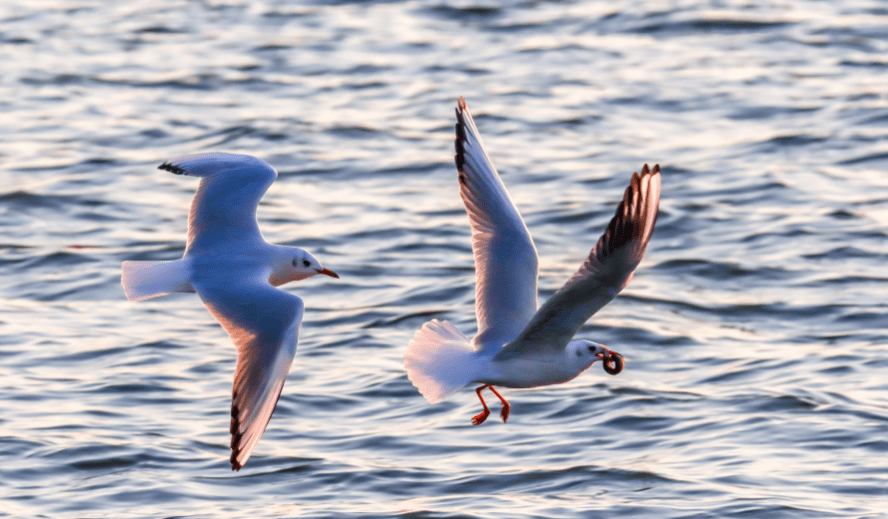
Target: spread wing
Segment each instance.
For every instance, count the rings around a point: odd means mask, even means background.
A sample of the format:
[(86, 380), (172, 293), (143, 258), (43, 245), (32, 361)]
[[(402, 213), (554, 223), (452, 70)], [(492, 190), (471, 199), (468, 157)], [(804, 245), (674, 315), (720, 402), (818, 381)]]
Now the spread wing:
[(236, 472), (245, 464), (262, 435), (273, 413), (294, 357), (303, 314), (303, 303), (300, 298), (275, 288), (258, 276), (243, 276), (230, 272), (196, 275), (192, 283), (207, 308), (229, 335), (237, 348), (238, 358), (234, 380), (231, 413), (231, 466)]
[(515, 341), (507, 345), (497, 355), (498, 359), (516, 354), (543, 353), (555, 353), (562, 350), (586, 321), (596, 312), (612, 300), (629, 282), (644, 253), (653, 231), (657, 217), (660, 192), (660, 173), (658, 164), (651, 170), (645, 165), (640, 176), (635, 172), (624, 196), (607, 228), (581, 267), (559, 291), (541, 307)]
[(256, 210), (260, 200), (277, 176), (277, 172), (265, 162), (252, 156), (221, 153), (209, 153), (185, 156), (162, 164), (157, 168), (177, 174), (200, 177), (201, 181), (190, 210), (188, 238), (186, 253), (206, 250), (226, 243), (262, 240), (256, 217)]
[(459, 173), (460, 191), (470, 220), (476, 272), (476, 312), (479, 333), (474, 342), (482, 347), (489, 345), (497, 347), (513, 339), (537, 310), (537, 286), (538, 264), (536, 249), (527, 228), (483, 146), (479, 133), (463, 99), (459, 99), (456, 111), (456, 165)]

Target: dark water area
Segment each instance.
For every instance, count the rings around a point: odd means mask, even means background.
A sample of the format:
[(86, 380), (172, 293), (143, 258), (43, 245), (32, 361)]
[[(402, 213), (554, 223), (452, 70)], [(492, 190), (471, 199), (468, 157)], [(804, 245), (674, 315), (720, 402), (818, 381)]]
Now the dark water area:
[[(18, 2), (0, 6), (0, 143), (0, 517), (47, 518), (235, 517), (584, 518), (888, 518), (888, 9), (883, 2), (519, 2), (220, 2)], [(664, 170), (660, 218), (644, 260), (628, 288), (578, 333), (624, 354), (625, 371), (613, 378), (597, 367), (564, 385), (504, 392), (513, 407), (509, 421), (470, 425), (480, 404), (469, 387), (433, 406), (407, 380), (401, 357), (415, 331), (431, 318), (448, 319), (470, 337), (475, 331), (474, 274), (469, 231), (453, 163), (453, 109), (463, 95), (539, 250), (541, 301), (552, 295), (577, 268), (605, 227), (633, 171), (658, 162)], [(229, 409), (236, 350), (194, 293), (131, 303), (119, 283), (122, 260), (176, 260), (184, 251), (188, 209), (197, 182), (155, 169), (166, 160), (202, 150), (249, 153), (267, 161), (281, 173), (259, 206), (259, 224), (269, 242), (304, 247), (343, 277), (287, 284), (307, 305), (298, 351), (275, 415), (249, 463), (238, 474), (229, 470)]]

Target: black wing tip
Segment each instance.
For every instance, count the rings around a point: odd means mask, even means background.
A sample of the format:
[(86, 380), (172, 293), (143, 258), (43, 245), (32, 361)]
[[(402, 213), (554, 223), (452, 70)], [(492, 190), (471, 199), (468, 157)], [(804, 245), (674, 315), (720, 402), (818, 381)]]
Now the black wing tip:
[[(647, 193), (642, 193), (642, 178), (660, 176), (660, 169), (659, 164), (655, 164), (652, 170), (646, 162), (640, 173), (634, 172), (629, 185), (625, 190), (623, 199), (618, 205), (616, 213), (609, 223), (601, 239), (600, 252), (606, 255), (610, 255), (633, 239), (638, 231), (646, 226), (642, 220), (642, 208), (649, 202), (642, 198)], [(652, 224), (656, 222), (657, 213)]]
[(232, 435), (230, 447), (232, 452), (230, 460), (232, 471), (239, 471), (243, 466), (237, 458), (241, 451), (240, 443), (241, 441), (242, 435), (239, 431), (240, 422), (239, 419), (239, 413), (237, 405), (232, 405), (231, 410), (231, 415), (230, 434)]
[[(243, 450), (241, 443), (243, 434), (240, 430), (241, 422), (239, 418), (239, 409), (237, 403), (238, 394), (235, 388), (232, 395), (231, 420), (230, 426), (231, 442), (230, 446), (232, 453), (230, 459), (231, 466), (233, 471), (239, 471), (245, 463), (241, 463), (238, 459)], [(269, 419), (274, 414), (282, 392), (283, 386), (282, 382), (273, 407), (269, 415)]]
[(457, 120), (455, 127), (455, 161), (457, 169), (460, 173), (459, 178), (461, 184), (465, 184), (466, 179), (463, 174), (463, 170), (465, 162), (466, 121), (465, 116), (467, 109), (464, 98), (460, 97), (457, 102), (456, 114)]
[(185, 169), (179, 166), (172, 164), (169, 162), (164, 162), (156, 169), (168, 171), (178, 175), (182, 175), (186, 173)]
[(627, 188), (624, 198), (628, 202), (627, 198), (634, 191), (641, 191), (641, 180), (647, 177), (658, 177), (661, 173), (659, 164), (654, 164), (653, 168), (650, 168), (646, 162), (642, 168), (640, 173), (638, 172), (634, 172), (631, 179), (630, 184)]
[[(660, 174), (660, 168), (659, 164), (655, 164), (651, 170), (646, 162), (641, 171), (640, 176), (642, 178), (649, 175), (652, 176), (656, 176)], [(635, 175), (640, 175), (636, 171)]]

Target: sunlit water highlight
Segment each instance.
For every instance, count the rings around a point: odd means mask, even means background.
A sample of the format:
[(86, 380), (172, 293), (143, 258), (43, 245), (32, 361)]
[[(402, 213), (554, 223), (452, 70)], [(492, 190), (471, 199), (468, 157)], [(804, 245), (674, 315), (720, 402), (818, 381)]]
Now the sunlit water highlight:
[[(884, 517), (888, 508), (888, 306), (888, 173), (888, 9), (879, 1), (791, 2), (529, 2), (507, 7), (468, 2), (340, 3), (236, 2), (42, 2), (1, 6), (0, 146), (0, 296), (0, 517), (410, 517), (523, 518)], [(615, 378), (596, 368), (564, 386), (506, 393), (514, 407), (508, 424), (469, 425), (479, 403), (468, 389), (433, 407), (407, 381), (400, 359), (414, 331), (430, 318), (449, 319), (468, 335), (474, 331), (474, 282), (469, 233), (452, 163), (453, 107), (463, 94), (540, 251), (542, 297), (549, 297), (575, 270), (605, 226), (632, 171), (649, 161), (663, 166), (662, 213), (646, 258), (628, 289), (580, 332), (626, 355), (627, 367)], [(281, 171), (260, 208), (260, 225), (269, 241), (308, 248), (343, 279), (314, 279), (288, 286), (307, 306), (297, 357), (271, 425), (246, 468), (236, 475), (228, 469), (228, 421), (235, 348), (193, 294), (129, 304), (118, 283), (121, 261), (175, 259), (183, 253), (187, 211), (196, 183), (155, 169), (163, 160), (208, 149), (251, 153)]]

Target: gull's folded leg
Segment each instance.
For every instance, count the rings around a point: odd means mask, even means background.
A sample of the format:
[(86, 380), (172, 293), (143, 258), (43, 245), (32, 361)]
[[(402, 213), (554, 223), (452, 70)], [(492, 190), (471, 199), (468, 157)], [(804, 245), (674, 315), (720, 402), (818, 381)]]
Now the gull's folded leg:
[(503, 406), (501, 410), (501, 417), (504, 423), (506, 423), (508, 417), (510, 412), (510, 404), (497, 392), (493, 386), (488, 385), (487, 387), (499, 398)]
[(476, 393), (484, 408), (483, 412), (473, 417), (472, 420), (473, 425), (479, 425), (485, 421), (488, 417), (490, 415), (490, 411), (488, 407), (481, 394), (482, 390), (490, 386), (486, 384), (481, 386), (476, 389)]

